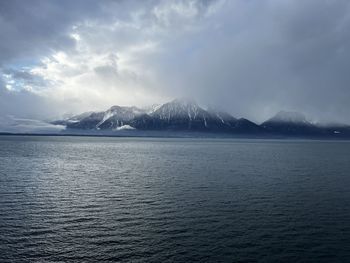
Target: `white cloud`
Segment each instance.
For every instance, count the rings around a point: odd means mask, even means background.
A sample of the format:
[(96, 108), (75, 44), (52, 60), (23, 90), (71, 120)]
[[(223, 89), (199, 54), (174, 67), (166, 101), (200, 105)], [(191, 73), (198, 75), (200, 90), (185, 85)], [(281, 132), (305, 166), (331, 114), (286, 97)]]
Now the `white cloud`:
[(2, 116), (4, 117), (0, 117), (0, 132), (21, 133), (58, 133), (64, 130), (65, 128), (64, 126), (58, 125), (53, 125), (47, 122), (42, 121), (33, 119), (26, 119), (16, 118), (12, 116)]

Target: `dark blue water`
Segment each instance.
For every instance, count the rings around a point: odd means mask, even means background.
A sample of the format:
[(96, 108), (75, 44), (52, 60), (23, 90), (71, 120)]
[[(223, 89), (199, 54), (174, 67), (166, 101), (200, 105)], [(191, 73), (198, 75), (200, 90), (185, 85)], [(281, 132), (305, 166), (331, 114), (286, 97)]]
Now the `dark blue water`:
[(190, 139), (95, 138), (63, 137), (15, 137), (1, 136), (0, 144), (0, 262), (238, 262), (350, 262), (350, 142), (301, 141)]

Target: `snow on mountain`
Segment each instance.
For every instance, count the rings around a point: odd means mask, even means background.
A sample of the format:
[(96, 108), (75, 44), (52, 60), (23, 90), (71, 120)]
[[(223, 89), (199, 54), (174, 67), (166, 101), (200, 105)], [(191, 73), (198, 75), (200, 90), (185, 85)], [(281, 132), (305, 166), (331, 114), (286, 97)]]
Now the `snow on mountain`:
[(116, 128), (117, 131), (122, 130), (135, 130), (135, 128), (129, 125), (124, 125)]
[(264, 135), (269, 134), (276, 135), (299, 136), (343, 136), (350, 135), (350, 126), (323, 126), (309, 122), (302, 113), (281, 111), (271, 118), (260, 125), (243, 118), (237, 119), (231, 115), (225, 112), (211, 109), (206, 110), (200, 106), (192, 99), (176, 99), (161, 105), (155, 105), (145, 108), (114, 106), (107, 110), (102, 112), (89, 112), (74, 116), (64, 120), (52, 122), (52, 124), (59, 125), (65, 125), (67, 129), (117, 131), (139, 129), (137, 130), (180, 131), (217, 132), (255, 135), (260, 134)]
[(66, 121), (71, 122), (77, 122), (89, 116), (93, 113), (95, 113), (91, 111), (89, 112), (85, 112), (81, 114), (75, 115), (66, 119), (68, 120)]
[(198, 106), (198, 105), (194, 100), (186, 99), (176, 99), (168, 103), (166, 103), (157, 108), (151, 115), (153, 117), (157, 117), (162, 120), (167, 120), (169, 121), (174, 118), (187, 118), (190, 120), (194, 120), (197, 118), (201, 118), (206, 117), (204, 116), (209, 114), (205, 111), (205, 110)]
[(249, 125), (243, 125), (243, 129), (236, 118), (225, 112), (212, 110), (206, 110), (200, 106), (192, 99), (176, 99), (164, 104), (147, 117), (145, 116), (134, 121), (135, 126), (140, 128), (144, 127), (156, 129), (185, 130), (210, 131), (216, 131), (227, 132), (235, 130), (240, 131), (246, 128), (250, 131), (252, 131), (256, 128)]
[(190, 99), (176, 99), (172, 101), (164, 104), (157, 109), (150, 115), (153, 123), (155, 122), (158, 128), (163, 129), (190, 130), (218, 130), (224, 126), (219, 119), (213, 116), (208, 112), (199, 106), (194, 100)]
[(137, 116), (145, 113), (145, 111), (134, 106), (130, 107), (113, 106), (105, 112), (103, 117), (102, 119), (96, 126), (97, 129), (104, 128), (113, 128), (111, 129), (118, 127), (125, 125), (124, 124)]
[(152, 104), (152, 105), (142, 108), (143, 111), (147, 114), (151, 114), (155, 111), (160, 107), (163, 105), (161, 104)]
[(67, 128), (80, 129), (95, 129), (100, 130), (111, 129), (115, 129), (124, 125), (137, 116), (145, 113), (145, 111), (134, 106), (130, 107), (114, 106), (106, 111), (102, 112), (93, 112), (85, 113), (72, 117), (67, 120), (53, 122), (53, 124), (65, 124)]
[(233, 127), (236, 124), (237, 120), (236, 118), (226, 112), (221, 111), (214, 109), (210, 108), (207, 110), (213, 117), (214, 118), (218, 118), (222, 123), (223, 124)]
[(302, 135), (317, 134), (322, 134), (324, 131), (315, 125), (308, 121), (304, 115), (300, 113), (295, 112), (291, 112), (281, 111), (273, 117), (261, 124), (261, 125), (266, 131), (278, 134), (299, 135), (304, 134)]
[(305, 124), (311, 124), (311, 123), (307, 121), (306, 116), (301, 113), (296, 112), (280, 111), (273, 117), (267, 121), (265, 122), (281, 122), (286, 123)]
[[(144, 130), (182, 130), (211, 131), (219, 131), (226, 132), (235, 130), (240, 132), (245, 130), (256, 131), (256, 125), (250, 122), (243, 122), (235, 118), (226, 112), (210, 110), (206, 110), (201, 107), (192, 99), (176, 99), (162, 105), (156, 105), (143, 109), (135, 107), (128, 107), (114, 106), (104, 112), (95, 112), (88, 114), (82, 114), (65, 122), (68, 129), (111, 130), (130, 129), (134, 128)], [(56, 121), (55, 124), (62, 124), (62, 121)]]

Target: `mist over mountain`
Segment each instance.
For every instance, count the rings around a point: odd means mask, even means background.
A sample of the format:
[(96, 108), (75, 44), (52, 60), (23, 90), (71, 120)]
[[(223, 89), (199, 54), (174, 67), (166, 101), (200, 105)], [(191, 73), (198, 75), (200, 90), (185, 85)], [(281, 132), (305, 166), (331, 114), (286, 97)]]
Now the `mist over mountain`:
[(238, 135), (277, 136), (302, 136), (325, 137), (345, 137), (350, 136), (350, 126), (344, 124), (332, 125), (328, 125), (310, 122), (302, 113), (294, 112), (280, 111), (274, 116), (259, 125), (245, 118), (237, 118), (226, 112), (218, 111), (211, 108), (206, 109), (197, 104), (196, 100), (190, 99), (175, 99), (171, 101), (151, 108), (147, 106), (145, 109), (132, 106), (125, 107), (119, 106), (114, 106), (103, 112), (92, 112), (84, 113), (65, 119), (52, 122), (55, 125), (65, 125), (65, 132), (91, 132), (102, 131), (117, 132), (121, 130), (177, 132), (176, 131), (215, 133)]

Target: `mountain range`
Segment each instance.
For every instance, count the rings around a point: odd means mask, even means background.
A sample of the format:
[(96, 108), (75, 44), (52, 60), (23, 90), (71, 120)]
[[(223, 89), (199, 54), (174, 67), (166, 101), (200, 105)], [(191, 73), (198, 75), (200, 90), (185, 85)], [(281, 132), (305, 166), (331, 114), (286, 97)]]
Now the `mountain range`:
[(228, 113), (211, 109), (205, 109), (199, 106), (194, 100), (188, 99), (176, 99), (167, 103), (144, 109), (133, 106), (132, 107), (114, 106), (105, 111), (99, 112), (88, 112), (65, 119), (52, 122), (52, 124), (65, 126), (67, 131), (107, 131), (130, 130), (153, 131), (190, 131), (220, 133), (237, 134), (287, 136), (307, 136), (330, 137), (350, 137), (350, 126), (346, 125), (326, 125), (315, 124), (307, 120), (305, 116), (301, 113), (281, 111), (274, 116), (259, 125), (247, 119), (234, 117)]

